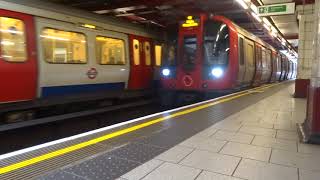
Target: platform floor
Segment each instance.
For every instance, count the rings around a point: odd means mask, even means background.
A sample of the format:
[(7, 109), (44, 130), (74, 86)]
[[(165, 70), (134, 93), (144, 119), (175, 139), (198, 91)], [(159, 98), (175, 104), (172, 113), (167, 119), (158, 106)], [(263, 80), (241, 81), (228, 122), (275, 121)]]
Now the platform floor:
[(155, 180), (187, 180), (191, 179), (204, 180), (237, 180), (241, 179), (256, 180), (320, 180), (320, 146), (301, 144), (298, 139), (296, 124), (304, 121), (306, 100), (292, 98), (294, 86), (292, 83), (284, 83), (273, 87), (259, 88), (220, 99), (207, 102), (148, 117), (132, 123), (110, 129), (102, 129), (94, 133), (23, 153), (19, 153), (4, 158), (0, 155), (0, 179), (35, 179), (48, 180), (57, 179), (94, 180), (107, 179), (130, 180), (146, 179)]
[(179, 179), (184, 180), (237, 180), (241, 179), (256, 180), (320, 180), (320, 146), (299, 143), (296, 124), (302, 123), (305, 116), (305, 112), (306, 100), (292, 98), (294, 86), (290, 85), (282, 90), (232, 115), (184, 141), (146, 163), (121, 176), (121, 180), (132, 180), (136, 179), (151, 180)]

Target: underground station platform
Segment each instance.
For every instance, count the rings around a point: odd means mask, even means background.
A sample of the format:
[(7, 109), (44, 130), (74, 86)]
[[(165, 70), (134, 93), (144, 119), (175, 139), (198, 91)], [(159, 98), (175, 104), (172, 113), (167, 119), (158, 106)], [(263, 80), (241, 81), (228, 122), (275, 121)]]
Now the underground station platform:
[(254, 89), (243, 91), (218, 98), (151, 115), (59, 140), (6, 154), (0, 156), (0, 179), (42, 179), (75, 179), (79, 180), (98, 179), (119, 179), (123, 180), (144, 179), (195, 179), (199, 180), (210, 179), (226, 179), (230, 180), (247, 179), (269, 179), (275, 180), (286, 179), (290, 180), (307, 179), (317, 179), (320, 175), (319, 159), (320, 147), (313, 145), (300, 143), (296, 124), (304, 122), (306, 99), (296, 99), (292, 97), (294, 86), (293, 82), (285, 82), (265, 85)]

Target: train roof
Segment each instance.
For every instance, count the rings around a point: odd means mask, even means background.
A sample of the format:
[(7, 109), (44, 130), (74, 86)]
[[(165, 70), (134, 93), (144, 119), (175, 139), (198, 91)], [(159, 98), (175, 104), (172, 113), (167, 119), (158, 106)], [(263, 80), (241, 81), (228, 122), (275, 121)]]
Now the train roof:
[(244, 36), (250, 39), (256, 41), (254, 42), (258, 42), (261, 45), (267, 48), (268, 48), (273, 51), (278, 52), (280, 52), (274, 48), (274, 47), (262, 40), (258, 37), (242, 28), (233, 22), (232, 22), (235, 27), (236, 27), (237, 31), (238, 32)]
[(155, 38), (159, 38), (159, 31), (148, 29), (140, 25), (127, 22), (118, 18), (104, 16), (77, 9), (55, 4), (53, 3), (36, 0), (0, 0), (0, 9), (4, 9), (28, 14), (40, 17), (52, 19), (71, 23), (78, 24), (91, 24), (101, 28), (122, 33), (131, 34), (149, 37)]

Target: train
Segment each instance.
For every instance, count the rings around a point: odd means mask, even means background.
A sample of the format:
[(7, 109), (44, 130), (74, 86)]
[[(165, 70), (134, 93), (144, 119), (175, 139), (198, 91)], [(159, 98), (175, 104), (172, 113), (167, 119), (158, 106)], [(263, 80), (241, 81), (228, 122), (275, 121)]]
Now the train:
[(78, 94), (93, 94), (99, 91), (143, 90), (151, 88), (152, 84), (157, 78), (155, 71), (160, 68), (161, 60), (162, 43), (157, 31), (151, 30), (142, 26), (115, 18), (107, 17), (42, 1), (6, 1), (0, 0), (0, 80), (1, 84), (0, 105), (30, 101), (34, 101), (51, 97), (55, 99), (64, 98)]
[(163, 64), (161, 72), (161, 84), (162, 88), (161, 97), (162, 104), (167, 105), (173, 104), (180, 100), (185, 101), (203, 98), (234, 92), (246, 88), (259, 86), (263, 84), (286, 80), (295, 78), (297, 73), (297, 64), (291, 61), (284, 55), (278, 51), (273, 47), (237, 25), (234, 22), (223, 16), (202, 14), (198, 17), (188, 16), (186, 21), (181, 22), (179, 25), (178, 37), (176, 40), (166, 44), (165, 47)]

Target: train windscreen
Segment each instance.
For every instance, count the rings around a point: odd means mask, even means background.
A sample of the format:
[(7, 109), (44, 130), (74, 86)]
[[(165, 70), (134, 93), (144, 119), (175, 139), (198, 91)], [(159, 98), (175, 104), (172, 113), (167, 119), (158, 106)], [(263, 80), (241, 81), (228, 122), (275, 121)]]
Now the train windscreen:
[(204, 58), (205, 62), (203, 63), (210, 65), (227, 65), (228, 63), (230, 46), (229, 35), (229, 30), (226, 24), (219, 22), (211, 20), (208, 20), (205, 24), (204, 46)]
[(176, 63), (176, 51), (177, 53), (176, 46), (176, 42), (170, 42), (163, 45), (162, 58), (163, 56), (163, 64), (166, 65), (175, 65)]
[(186, 36), (185, 38), (184, 36), (183, 52), (183, 56), (182, 60), (184, 65), (193, 65), (195, 64), (197, 48), (197, 40), (196, 36)]

